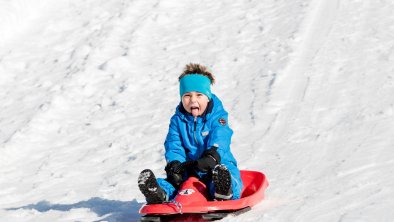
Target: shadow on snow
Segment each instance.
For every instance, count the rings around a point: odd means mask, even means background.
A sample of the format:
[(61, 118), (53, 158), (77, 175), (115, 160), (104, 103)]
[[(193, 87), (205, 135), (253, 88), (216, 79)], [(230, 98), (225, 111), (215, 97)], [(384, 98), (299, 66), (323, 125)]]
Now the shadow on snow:
[(138, 221), (140, 217), (138, 211), (143, 204), (139, 203), (135, 200), (131, 201), (126, 201), (108, 200), (96, 197), (90, 199), (86, 201), (82, 201), (74, 204), (53, 204), (47, 201), (41, 201), (35, 204), (28, 204), (30, 205), (14, 208), (9, 208), (6, 210), (32, 209), (36, 210), (40, 212), (46, 212), (51, 210), (64, 211), (68, 211), (72, 209), (81, 208), (85, 208), (89, 209), (100, 217), (107, 215), (109, 215), (99, 220), (99, 221), (118, 222), (127, 222)]

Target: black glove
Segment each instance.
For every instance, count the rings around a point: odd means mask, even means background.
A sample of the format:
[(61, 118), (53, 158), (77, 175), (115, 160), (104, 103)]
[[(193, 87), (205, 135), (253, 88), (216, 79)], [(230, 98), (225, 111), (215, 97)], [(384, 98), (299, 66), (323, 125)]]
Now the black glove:
[(201, 157), (201, 158), (196, 161), (197, 162), (196, 166), (198, 169), (199, 170), (203, 172), (207, 172), (213, 169), (216, 165), (220, 163), (221, 159), (220, 155), (219, 154), (217, 151), (217, 147), (211, 147), (211, 148), (205, 151)]
[(176, 161), (172, 161), (166, 165), (165, 170), (167, 174), (167, 178), (166, 180), (172, 184), (175, 188), (179, 188), (183, 181), (182, 172), (182, 166), (180, 162), (181, 161), (174, 160)]

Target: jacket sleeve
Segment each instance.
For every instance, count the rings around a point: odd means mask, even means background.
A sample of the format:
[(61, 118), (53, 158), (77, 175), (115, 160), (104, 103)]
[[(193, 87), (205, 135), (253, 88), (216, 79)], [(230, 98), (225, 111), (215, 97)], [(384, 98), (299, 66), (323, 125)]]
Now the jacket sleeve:
[(223, 111), (213, 117), (212, 118), (212, 122), (210, 136), (208, 142), (208, 148), (214, 146), (219, 148), (217, 150), (222, 159), (225, 158), (226, 154), (231, 151), (230, 150), (231, 138), (233, 133), (232, 129), (229, 127), (228, 122), (228, 115), (226, 111)]
[(178, 121), (176, 116), (173, 116), (170, 121), (169, 130), (164, 144), (165, 148), (165, 156), (167, 163), (169, 163), (175, 160), (177, 160), (181, 162), (185, 162), (186, 158), (186, 155), (184, 147), (182, 146), (181, 135), (179, 131)]

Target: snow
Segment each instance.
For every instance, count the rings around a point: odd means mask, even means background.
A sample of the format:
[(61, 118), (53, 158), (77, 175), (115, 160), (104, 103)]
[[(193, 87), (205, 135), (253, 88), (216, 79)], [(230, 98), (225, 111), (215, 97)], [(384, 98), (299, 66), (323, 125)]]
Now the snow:
[(138, 211), (145, 199), (138, 190), (137, 178), (140, 171), (149, 167), (160, 177), (164, 176), (164, 153), (163, 144), (168, 128), (169, 119), (179, 101), (177, 78), (186, 63), (197, 62), (207, 65), (216, 75), (217, 83), (212, 89), (222, 100), (230, 116), (230, 124), (234, 131), (232, 148), (241, 169), (264, 171), (270, 182), (265, 199), (251, 211), (222, 221), (390, 221), (394, 216), (394, 155), (393, 151), (394, 111), (394, 3), (390, 1), (285, 0), (253, 1), (136, 1), (50, 0), (15, 0), (0, 2), (0, 204), (0, 221), (138, 221)]

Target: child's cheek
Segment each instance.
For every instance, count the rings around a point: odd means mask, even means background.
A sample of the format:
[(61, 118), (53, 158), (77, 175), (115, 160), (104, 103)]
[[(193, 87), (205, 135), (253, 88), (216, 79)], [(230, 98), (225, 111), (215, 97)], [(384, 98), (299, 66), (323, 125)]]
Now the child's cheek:
[(191, 109), (186, 105), (185, 105), (182, 103), (184, 109), (189, 113), (191, 113)]

